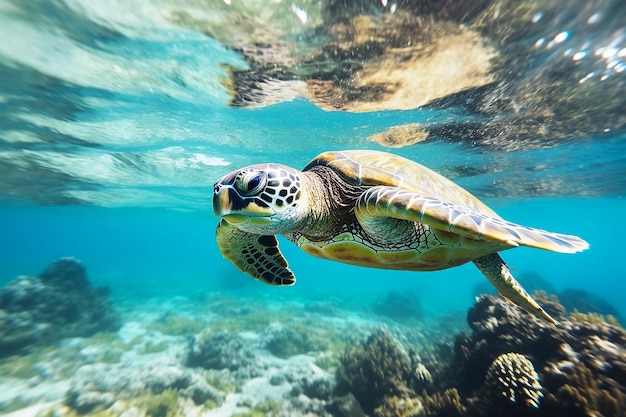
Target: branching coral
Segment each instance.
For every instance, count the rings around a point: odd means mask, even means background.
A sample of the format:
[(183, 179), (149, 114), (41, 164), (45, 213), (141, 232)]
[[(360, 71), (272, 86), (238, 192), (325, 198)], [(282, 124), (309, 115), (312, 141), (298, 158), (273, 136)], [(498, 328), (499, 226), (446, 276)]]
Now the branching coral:
[(337, 391), (343, 394), (351, 391), (366, 412), (370, 413), (378, 406), (382, 404), (385, 397), (390, 396), (406, 397), (411, 391), (408, 385), (412, 371), (411, 360), (403, 348), (385, 328), (379, 328), (361, 345), (348, 347), (340, 360), (340, 364), (337, 370)]
[(423, 416), (424, 409), (420, 399), (413, 397), (403, 397), (391, 396), (385, 398), (382, 404), (374, 410), (374, 416), (379, 417), (414, 417)]
[(467, 415), (467, 409), (463, 403), (462, 399), (458, 392), (454, 387), (431, 395), (429, 395), (424, 391), (421, 396), (425, 411), (424, 416), (435, 416), (458, 417)]
[(547, 394), (544, 402), (546, 415), (555, 415), (560, 414), (575, 417), (609, 416), (614, 417), (626, 417), (626, 395), (618, 387), (605, 385), (591, 370), (579, 363), (568, 369), (569, 376), (566, 383), (553, 390), (553, 392)]
[(432, 376), (430, 372), (423, 363), (418, 363), (414, 370), (414, 374), (415, 380), (417, 385), (426, 387), (432, 384), (433, 380)]

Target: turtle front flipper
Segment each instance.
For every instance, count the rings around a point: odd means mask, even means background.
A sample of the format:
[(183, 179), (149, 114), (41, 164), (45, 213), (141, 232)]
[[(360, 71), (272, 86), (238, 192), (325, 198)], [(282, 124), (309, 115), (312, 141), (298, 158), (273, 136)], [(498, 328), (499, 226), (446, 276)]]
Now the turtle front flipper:
[(272, 235), (257, 235), (242, 231), (222, 219), (217, 227), (216, 238), (218, 246), (223, 256), (235, 265), (239, 269), (256, 279), (271, 285), (293, 285), (296, 279), (279, 249), (276, 237)]
[(404, 190), (396, 187), (382, 186), (377, 186), (371, 188), (361, 195), (357, 203), (356, 210), (357, 217), (362, 225), (382, 217), (393, 218), (423, 223), (434, 228), (451, 232), (476, 239), (499, 242), (514, 248), (520, 245), (564, 253), (574, 253), (587, 249), (589, 246), (587, 242), (575, 236), (555, 233), (519, 225), (500, 218), (478, 213), (468, 208), (435, 198), (422, 195)]
[(530, 313), (555, 325), (560, 324), (552, 317), (536, 302), (513, 276), (503, 259), (496, 253), (484, 256), (473, 261), (476, 266), (487, 278), (498, 291), (503, 296), (512, 302)]

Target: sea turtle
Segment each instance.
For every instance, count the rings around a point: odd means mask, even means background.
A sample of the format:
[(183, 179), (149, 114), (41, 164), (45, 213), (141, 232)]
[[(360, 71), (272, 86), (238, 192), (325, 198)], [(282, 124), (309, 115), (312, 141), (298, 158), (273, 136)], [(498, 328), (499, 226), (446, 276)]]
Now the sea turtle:
[(503, 296), (529, 312), (556, 325), (556, 321), (525, 291), (512, 275), (497, 252), (522, 245), (559, 252), (572, 253), (588, 249), (588, 243), (577, 237), (522, 226), (505, 220), (467, 191), (441, 175), (417, 163), (396, 155), (372, 150), (346, 150), (321, 153), (301, 171), (276, 163), (259, 164), (241, 168), (217, 180), (214, 186), (213, 204), (215, 215), (221, 217), (216, 234), (217, 243), (223, 256), (244, 272), (259, 280), (272, 285), (294, 285), (295, 278), (280, 250), (275, 235), (282, 235), (307, 253), (317, 257), (367, 267), (399, 270), (428, 271), (445, 269), (472, 261)]

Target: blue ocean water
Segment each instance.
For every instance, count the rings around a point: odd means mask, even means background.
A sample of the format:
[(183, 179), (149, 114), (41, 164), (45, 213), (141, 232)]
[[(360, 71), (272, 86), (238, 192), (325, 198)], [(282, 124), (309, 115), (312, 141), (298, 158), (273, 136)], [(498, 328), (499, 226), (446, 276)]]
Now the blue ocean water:
[[(473, 193), (509, 221), (581, 237), (589, 242), (591, 249), (571, 256), (522, 247), (502, 253), (514, 273), (527, 288), (555, 293), (570, 289), (583, 290), (606, 301), (626, 318), (626, 275), (620, 262), (623, 255), (621, 219), (626, 210), (626, 125), (623, 119), (626, 87), (626, 14), (619, 2), (579, 7), (573, 20), (568, 17), (573, 7), (552, 0), (544, 5), (546, 11), (527, 18), (530, 26), (552, 19), (518, 43), (536, 52), (525, 76), (529, 81), (543, 80), (562, 89), (534, 91), (537, 101), (525, 101), (527, 94), (509, 80), (490, 80), (478, 86), (452, 92), (415, 108), (384, 108), (359, 111), (345, 103), (333, 110), (310, 94), (294, 94), (292, 82), (310, 81), (328, 64), (315, 53), (330, 35), (319, 35), (319, 28), (328, 22), (324, 2), (315, 5), (305, 1), (239, 4), (235, 1), (152, 1), (102, 2), (83, 0), (0, 1), (0, 287), (20, 275), (35, 276), (60, 257), (75, 257), (84, 264), (93, 285), (109, 287), (115, 304), (222, 293), (286, 301), (341, 299), (366, 306), (394, 290), (417, 298), (428, 315), (465, 314), (480, 293), (495, 292), (472, 264), (437, 272), (384, 271), (344, 265), (309, 257), (283, 238), (279, 244), (298, 279), (294, 287), (276, 288), (252, 280), (223, 259), (214, 240), (216, 220), (212, 211), (213, 182), (226, 173), (253, 163), (276, 162), (302, 169), (315, 155), (328, 150), (359, 149), (383, 150), (402, 155), (442, 173)], [(430, 128), (428, 139), (408, 146), (392, 147), (376, 142), (371, 136), (408, 123)], [(494, 114), (470, 107), (472, 100), (495, 86), (520, 104), (516, 110)], [(545, 118), (548, 134), (533, 136), (540, 128), (506, 134), (507, 127), (524, 125), (523, 115), (539, 102), (556, 103)], [(383, 15), (413, 9), (403, 2), (382, 2), (374, 12)], [(294, 56), (302, 59), (289, 76), (277, 76), (270, 69), (289, 65)], [(373, 6), (366, 2), (346, 2), (346, 13), (357, 14)], [(285, 44), (271, 45), (277, 36), (293, 47), (289, 60), (278, 53)], [(504, 50), (516, 46), (491, 39), (485, 43)], [(256, 50), (272, 49), (263, 59), (252, 60)], [(569, 96), (566, 105), (553, 97), (557, 90)], [(366, 65), (367, 57), (358, 56), (353, 68)], [(527, 126), (541, 125), (543, 119), (534, 116)], [(236, 104), (246, 92), (250, 105)], [(251, 72), (245, 83), (236, 75)], [(319, 77), (323, 81), (337, 77), (335, 73)]]
[[(298, 299), (331, 297), (359, 299), (366, 305), (382, 295), (394, 290), (415, 294), (431, 314), (436, 315), (465, 310), (473, 304), (478, 288), (482, 291), (491, 291), (483, 276), (471, 265), (435, 272), (408, 272), (367, 269), (335, 263), (307, 256), (286, 240), (279, 242), (297, 278), (296, 286), (284, 288), (271, 287), (255, 281), (237, 270), (221, 256), (214, 239), (215, 220), (210, 212), (191, 212), (157, 208), (45, 207), (10, 207), (2, 207), (2, 229), (10, 238), (2, 241), (2, 267), (4, 284), (18, 275), (37, 275), (52, 261), (65, 256), (76, 257), (88, 267), (90, 278), (97, 284), (110, 286), (114, 296), (124, 299), (174, 295), (198, 295), (204, 292), (244, 289), (254, 295)], [(623, 277), (619, 264), (619, 249), (605, 227), (600, 227), (589, 218), (608, 219), (624, 209), (624, 201), (620, 199), (535, 198), (524, 200), (493, 199), (492, 206), (504, 217), (524, 224), (583, 236), (590, 244), (590, 250), (576, 255), (557, 254), (528, 248), (517, 248), (502, 254), (523, 283), (525, 274), (538, 273), (551, 290), (581, 289), (603, 298), (624, 314)]]

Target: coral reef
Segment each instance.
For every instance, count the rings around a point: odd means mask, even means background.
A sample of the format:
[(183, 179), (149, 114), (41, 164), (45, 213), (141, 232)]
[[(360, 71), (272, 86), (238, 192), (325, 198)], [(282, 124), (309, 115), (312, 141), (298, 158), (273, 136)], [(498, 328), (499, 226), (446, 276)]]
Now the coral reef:
[(599, 382), (591, 370), (584, 365), (579, 363), (570, 368), (568, 363), (568, 369), (560, 370), (557, 375), (563, 371), (567, 372), (567, 378), (562, 379), (567, 381), (561, 385), (559, 381), (554, 385), (558, 387), (555, 392), (547, 393), (542, 405), (543, 415), (547, 416), (556, 415), (563, 415), (576, 417), (605, 416), (626, 416), (626, 395), (623, 387), (606, 385), (607, 381)]
[(409, 387), (412, 376), (412, 364), (411, 359), (403, 347), (389, 332), (384, 326), (374, 332), (363, 344), (355, 346), (348, 346), (340, 361), (340, 365), (337, 370), (337, 391), (340, 396), (348, 393), (352, 393), (367, 414), (385, 403), (387, 397), (398, 397), (403, 398), (413, 393)]
[(424, 411), (423, 415), (428, 416), (457, 417), (464, 417), (468, 415), (467, 407), (463, 403), (462, 399), (456, 388), (452, 388), (437, 392), (431, 395), (425, 392), (423, 392), (421, 397), (424, 405)]
[[(38, 400), (50, 413), (41, 415), (143, 416), (201, 415), (211, 408), (218, 415), (356, 417), (487, 417), (498, 415), (517, 417), (626, 417), (626, 332), (614, 320), (595, 313), (567, 313), (556, 297), (541, 293), (535, 295), (560, 321), (558, 328), (534, 318), (505, 300), (492, 296), (479, 297), (467, 315), (469, 327), (461, 332), (448, 316), (442, 323), (425, 318), (416, 323), (376, 327), (377, 317), (359, 310), (368, 323), (362, 327), (349, 319), (333, 320), (333, 331), (320, 315), (295, 314), (294, 304), (285, 303), (282, 308), (293, 320), (284, 324), (270, 324), (257, 331), (229, 329), (229, 320), (207, 320), (207, 330), (190, 337), (186, 319), (181, 323), (185, 331), (160, 332), (149, 324), (179, 327), (179, 321), (168, 317), (188, 317), (195, 323), (195, 315), (179, 299), (176, 316), (155, 314), (172, 308), (150, 304), (146, 314), (134, 314), (138, 321), (126, 323), (118, 334), (102, 333), (90, 338), (68, 339), (47, 348), (33, 347), (30, 354), (0, 359), (0, 372), (6, 377), (0, 388), (0, 414), (21, 409)], [(336, 336), (334, 332), (343, 334), (342, 355), (333, 340), (319, 341), (324, 334), (329, 340)], [(318, 359), (338, 356), (326, 370), (316, 365)], [(207, 304), (204, 300), (193, 306), (204, 315)], [(219, 306), (238, 303), (217, 296)], [(299, 333), (315, 324), (317, 328), (306, 337)], [(267, 310), (276, 313), (275, 299)], [(259, 300), (254, 312), (264, 311)], [(276, 348), (283, 343), (294, 346)], [(256, 330), (261, 322), (251, 324)]]
[[(563, 314), (564, 310), (555, 297), (546, 297), (552, 309), (559, 315), (560, 327), (551, 326), (531, 317), (500, 298), (489, 296), (479, 298), (468, 314), (468, 321), (472, 330), (471, 335), (460, 334), (456, 339), (454, 360), (446, 367), (446, 381), (437, 381), (442, 386), (455, 386), (468, 403), (477, 404), (470, 398), (482, 398), (480, 407), (469, 408), (467, 415), (491, 415), (503, 411), (501, 402), (496, 401), (493, 394), (487, 394), (481, 380), (496, 357), (511, 352), (523, 355), (535, 365), (543, 391), (544, 398), (538, 407), (508, 408), (506, 412), (512, 415), (566, 416), (626, 415), (626, 331), (613, 322), (607, 321), (600, 315), (575, 313), (566, 318)], [(539, 393), (533, 388), (529, 388), (530, 395), (524, 394), (527, 404), (536, 405)], [(527, 375), (522, 385), (528, 385), (535, 378), (528, 364), (519, 366), (520, 370), (526, 368)]]
[(414, 371), (414, 377), (417, 384), (426, 387), (432, 384), (433, 380), (432, 376), (430, 372), (423, 363), (418, 363)]
[(539, 407), (539, 401), (543, 396), (541, 384), (539, 382), (539, 377), (532, 363), (523, 355), (511, 352), (498, 356), (488, 368), (485, 383), (487, 389), (492, 397), (496, 397), (500, 396), (507, 402), (525, 404), (537, 408)]
[(94, 288), (89, 283), (84, 266), (77, 260), (70, 258), (63, 258), (55, 262), (36, 277), (21, 276), (10, 282), (0, 290), (0, 357), (21, 351), (29, 345), (47, 343), (69, 337), (87, 337), (101, 331), (118, 331), (121, 323), (117, 312), (113, 309), (107, 288)]
[(378, 329), (362, 345), (348, 346), (337, 368), (337, 395), (351, 393), (366, 413), (375, 416), (453, 416), (484, 417), (496, 415), (522, 416), (626, 416), (626, 332), (613, 320), (597, 314), (572, 313), (568, 316), (556, 297), (541, 293), (536, 295), (560, 322), (560, 326), (556, 327), (534, 318), (500, 297), (480, 296), (466, 316), (472, 333), (457, 333), (451, 355), (446, 347), (432, 350), (421, 358), (413, 351), (408, 351), (384, 328)]
[(423, 415), (424, 408), (421, 400), (415, 397), (403, 397), (392, 396), (388, 397), (385, 397), (382, 404), (374, 410), (373, 415), (377, 417), (417, 417)]

